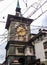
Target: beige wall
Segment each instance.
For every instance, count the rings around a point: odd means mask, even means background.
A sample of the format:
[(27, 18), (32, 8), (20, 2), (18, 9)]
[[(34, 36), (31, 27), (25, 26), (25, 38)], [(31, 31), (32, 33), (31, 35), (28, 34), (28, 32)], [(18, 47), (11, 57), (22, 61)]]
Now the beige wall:
[(47, 61), (47, 59), (45, 59), (45, 52), (46, 50), (47, 52), (47, 49), (45, 50), (43, 45), (43, 42), (47, 41), (47, 36), (42, 38), (44, 39), (42, 40), (38, 40), (40, 41), (35, 42), (35, 54), (37, 59), (40, 58), (41, 62), (46, 61)]

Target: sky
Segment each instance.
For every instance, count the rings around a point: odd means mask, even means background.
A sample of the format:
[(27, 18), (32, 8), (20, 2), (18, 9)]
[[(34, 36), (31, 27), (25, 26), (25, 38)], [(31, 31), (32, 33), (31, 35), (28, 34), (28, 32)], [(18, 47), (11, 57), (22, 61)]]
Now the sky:
[[(39, 29), (41, 28), (41, 29), (47, 29), (47, 11), (46, 10), (47, 10), (47, 0), (19, 0), (20, 3), (21, 12), (23, 16), (27, 18), (34, 19), (34, 21), (31, 24), (30, 26), (31, 33), (36, 33), (37, 34)], [(6, 57), (6, 50), (5, 50), (5, 47), (7, 43), (7, 33), (9, 32), (5, 29), (6, 21), (7, 21), (7, 16), (8, 16), (8, 14), (15, 15), (16, 12), (15, 13), (16, 5), (17, 5), (17, 0), (3, 0), (2, 1), (0, 0), (0, 63), (3, 63), (5, 61), (5, 57)], [(35, 11), (45, 2), (45, 4), (35, 14), (32, 13)], [(40, 16), (39, 18), (37, 18), (40, 14), (42, 14), (44, 11), (46, 11), (43, 15)], [(27, 1), (27, 8), (25, 3), (26, 3), (26, 1)], [(28, 16), (32, 15), (31, 17)], [(32, 7), (30, 7), (32, 5)], [(25, 11), (27, 12), (25, 13)], [(27, 14), (29, 14), (27, 15)], [(46, 2), (45, 1), (46, 1)], [(30, 8), (29, 8), (30, 7)], [(28, 8), (29, 8), (29, 9)], [(27, 11), (26, 10), (27, 10)], [(33, 15), (32, 14), (33, 14)], [(3, 18), (4, 17), (4, 18)], [(5, 39), (4, 39), (5, 38)]]

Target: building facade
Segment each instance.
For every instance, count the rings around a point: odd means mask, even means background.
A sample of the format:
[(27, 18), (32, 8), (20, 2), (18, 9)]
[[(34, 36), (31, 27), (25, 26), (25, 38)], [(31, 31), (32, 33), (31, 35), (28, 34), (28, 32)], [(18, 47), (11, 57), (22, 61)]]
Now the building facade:
[(34, 63), (35, 59), (35, 55), (34, 50), (35, 52), (34, 46), (31, 41), (30, 30), (30, 24), (32, 23), (33, 19), (29, 19), (22, 17), (21, 12), (20, 5), (19, 4), (19, 0), (17, 0), (16, 14), (17, 15), (8, 15), (6, 26), (5, 28), (8, 30), (8, 36), (7, 40), (6, 53), (6, 63), (5, 61), (6, 65), (12, 65), (10, 64), (15, 65), (27, 64), (31, 64)]
[(37, 35), (31, 34), (30, 33), (30, 25), (33, 21), (33, 19), (29, 19), (22, 17), (21, 10), (19, 3), (19, 0), (17, 0), (16, 14), (17, 15), (10, 15), (9, 13), (7, 20), (6, 27), (5, 27), (8, 31), (7, 45), (6, 48), (6, 59), (5, 64), (8, 65), (20, 65), (22, 64), (31, 65), (29, 64), (33, 65), (31, 64), (35, 65), (36, 63), (36, 62), (40, 64), (40, 61), (44, 61), (42, 62), (46, 61), (47, 57), (47, 33), (43, 32), (45, 31), (41, 32), (41, 30)]
[(40, 58), (41, 63), (45, 63), (45, 65), (47, 65), (47, 30), (43, 30), (37, 34), (34, 41), (35, 49), (35, 53), (36, 59)]

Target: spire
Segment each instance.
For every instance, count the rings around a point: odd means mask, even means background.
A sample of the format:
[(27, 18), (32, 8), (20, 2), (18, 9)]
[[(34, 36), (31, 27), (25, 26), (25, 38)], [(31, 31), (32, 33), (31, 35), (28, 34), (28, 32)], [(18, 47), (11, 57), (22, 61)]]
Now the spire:
[(20, 8), (19, 1), (20, 0), (17, 0), (17, 7), (15, 8)]
[(16, 16), (21, 16), (21, 10), (19, 2), (19, 0), (17, 0), (17, 4), (16, 11)]

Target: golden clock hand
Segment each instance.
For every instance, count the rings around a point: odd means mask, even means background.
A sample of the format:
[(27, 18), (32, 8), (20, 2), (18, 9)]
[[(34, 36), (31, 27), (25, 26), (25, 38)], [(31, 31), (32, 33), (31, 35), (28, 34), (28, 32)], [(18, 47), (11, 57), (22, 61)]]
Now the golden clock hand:
[(18, 31), (19, 34), (19, 32), (23, 32), (25, 31), (22, 30)]

